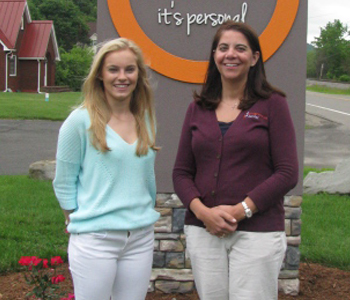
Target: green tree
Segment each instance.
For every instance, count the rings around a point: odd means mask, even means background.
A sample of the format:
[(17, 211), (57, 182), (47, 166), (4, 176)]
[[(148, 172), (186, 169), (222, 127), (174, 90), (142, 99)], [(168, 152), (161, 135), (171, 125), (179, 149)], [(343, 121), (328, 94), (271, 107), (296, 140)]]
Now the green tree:
[(316, 53), (314, 49), (313, 51), (311, 51), (307, 52), (307, 78), (317, 78), (317, 70), (316, 57)]
[(68, 52), (61, 50), (61, 61), (57, 63), (56, 74), (56, 84), (59, 85), (68, 86), (75, 91), (80, 90), (84, 79), (87, 75), (91, 64), (93, 59), (93, 52), (90, 47), (81, 47), (76, 45)]
[(77, 42), (85, 43), (89, 43), (88, 34), (89, 29), (86, 23), (84, 14), (79, 10), (78, 6), (74, 4), (73, 0), (45, 0), (38, 5), (38, 9), (42, 17), (47, 20), (53, 20), (56, 34), (59, 46), (63, 48), (68, 52)]
[(349, 35), (348, 26), (343, 24), (338, 20), (334, 20), (333, 22), (329, 22), (324, 28), (321, 28), (321, 33), (312, 44), (316, 47), (316, 66), (319, 74), (322, 69), (322, 77), (327, 74), (327, 77), (332, 79), (339, 78), (341, 75), (346, 74), (348, 67), (344, 63), (348, 61), (348, 57), (350, 53), (350, 42), (345, 39)]
[(96, 21), (97, 15), (97, 0), (73, 0), (73, 1), (77, 6), (81, 12), (85, 15), (87, 21), (91, 22)]
[(28, 4), (31, 17), (32, 20), (42, 20), (44, 19), (39, 10), (38, 5), (41, 3), (36, 3), (37, 0), (28, 0)]

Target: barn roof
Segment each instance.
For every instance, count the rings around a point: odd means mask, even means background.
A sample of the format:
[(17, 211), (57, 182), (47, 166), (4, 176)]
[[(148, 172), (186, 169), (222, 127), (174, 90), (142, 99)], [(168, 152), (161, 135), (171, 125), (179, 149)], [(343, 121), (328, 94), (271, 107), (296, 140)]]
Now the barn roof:
[(26, 0), (0, 0), (0, 29), (7, 39), (7, 48), (14, 49), (21, 24), (23, 15), (26, 5)]
[(23, 37), (21, 49), (20, 49), (18, 54), (19, 58), (44, 58), (46, 54), (49, 42), (50, 37), (53, 27), (53, 21), (34, 21), (28, 25), (25, 32)]

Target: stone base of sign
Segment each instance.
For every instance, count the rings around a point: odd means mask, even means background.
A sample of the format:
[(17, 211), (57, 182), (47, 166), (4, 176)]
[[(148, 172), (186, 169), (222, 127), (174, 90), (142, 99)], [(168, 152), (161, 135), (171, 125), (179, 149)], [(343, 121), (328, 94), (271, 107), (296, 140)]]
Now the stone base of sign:
[[(148, 292), (159, 291), (166, 293), (187, 293), (192, 291), (195, 287), (189, 258), (186, 251), (186, 242), (183, 230), (185, 211), (186, 211), (181, 202), (175, 194), (157, 194), (156, 209), (160, 212), (161, 216), (155, 226), (154, 258), (152, 275)], [(284, 200), (285, 212), (285, 228), (288, 246), (285, 257), (279, 276), (279, 291), (286, 294), (295, 295), (299, 294), (299, 270), (300, 254), (299, 247), (301, 240), (301, 210), (302, 196), (286, 196)]]

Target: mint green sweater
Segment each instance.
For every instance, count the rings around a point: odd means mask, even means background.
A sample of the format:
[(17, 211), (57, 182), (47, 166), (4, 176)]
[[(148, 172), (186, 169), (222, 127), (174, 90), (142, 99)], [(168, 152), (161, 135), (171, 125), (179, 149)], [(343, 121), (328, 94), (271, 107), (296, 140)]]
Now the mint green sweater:
[(130, 230), (145, 227), (155, 223), (159, 217), (159, 213), (154, 210), (156, 190), (154, 167), (155, 151), (150, 148), (147, 155), (138, 157), (136, 153), (137, 140), (134, 144), (128, 144), (113, 130), (107, 124), (106, 129), (106, 140), (111, 151), (103, 153), (95, 149), (90, 142), (90, 134), (88, 130), (90, 126), (90, 120), (88, 112), (85, 108), (78, 108), (72, 112), (60, 128), (56, 159), (56, 174), (53, 185), (56, 196), (62, 209), (75, 211), (70, 215), (70, 223), (67, 229), (70, 233), (92, 232), (106, 230)]

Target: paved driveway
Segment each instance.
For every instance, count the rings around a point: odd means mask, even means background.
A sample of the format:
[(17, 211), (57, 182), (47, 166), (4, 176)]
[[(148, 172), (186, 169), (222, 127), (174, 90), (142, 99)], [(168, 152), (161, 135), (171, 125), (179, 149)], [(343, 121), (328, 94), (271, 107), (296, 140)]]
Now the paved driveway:
[(55, 159), (58, 132), (62, 122), (57, 122), (37, 120), (0, 120), (0, 175), (27, 174), (29, 169), (29, 165), (35, 161), (47, 159), (51, 160)]

